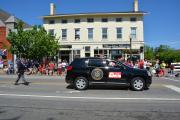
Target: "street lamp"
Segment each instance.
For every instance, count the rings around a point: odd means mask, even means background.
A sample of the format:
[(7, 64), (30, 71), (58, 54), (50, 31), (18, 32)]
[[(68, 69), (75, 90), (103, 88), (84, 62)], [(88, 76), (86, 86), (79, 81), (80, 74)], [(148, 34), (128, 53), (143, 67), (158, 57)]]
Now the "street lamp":
[(99, 50), (98, 46), (96, 47), (97, 51), (97, 55), (99, 58)]
[(130, 59), (132, 59), (132, 36), (131, 35), (129, 36), (130, 42)]

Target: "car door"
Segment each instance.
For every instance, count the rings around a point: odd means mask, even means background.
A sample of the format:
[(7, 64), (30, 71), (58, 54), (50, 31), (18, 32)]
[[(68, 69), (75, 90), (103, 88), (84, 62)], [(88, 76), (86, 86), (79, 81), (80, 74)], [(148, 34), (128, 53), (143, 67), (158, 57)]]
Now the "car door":
[(105, 63), (106, 64), (104, 60), (102, 59), (89, 59), (88, 63), (89, 79), (91, 83), (97, 83), (101, 84), (102, 82), (102, 84), (106, 82), (107, 80), (107, 74), (108, 76), (107, 71), (105, 67)]
[(120, 83), (125, 84), (127, 83), (128, 73), (126, 70), (126, 67), (122, 65), (123, 66), (118, 65), (115, 61), (114, 64), (115, 65), (109, 65), (109, 68), (107, 72), (108, 76), (107, 81), (109, 83), (117, 83), (122, 84)]

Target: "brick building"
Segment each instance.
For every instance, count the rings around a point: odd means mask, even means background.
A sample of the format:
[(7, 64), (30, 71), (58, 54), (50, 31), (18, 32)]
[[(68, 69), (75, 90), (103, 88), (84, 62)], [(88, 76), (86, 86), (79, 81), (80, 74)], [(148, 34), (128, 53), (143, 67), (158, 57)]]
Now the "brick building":
[[(19, 19), (14, 16), (13, 16), (10, 14), (1, 9), (0, 10), (0, 58), (3, 58), (5, 66), (6, 65), (7, 65), (8, 60), (11, 61), (13, 61), (13, 56), (10, 52), (10, 48), (11, 44), (7, 39), (6, 37), (7, 37), (9, 30), (13, 31), (15, 30), (15, 26), (17, 23)], [(25, 24), (24, 28), (30, 28), (31, 26), (26, 23)]]

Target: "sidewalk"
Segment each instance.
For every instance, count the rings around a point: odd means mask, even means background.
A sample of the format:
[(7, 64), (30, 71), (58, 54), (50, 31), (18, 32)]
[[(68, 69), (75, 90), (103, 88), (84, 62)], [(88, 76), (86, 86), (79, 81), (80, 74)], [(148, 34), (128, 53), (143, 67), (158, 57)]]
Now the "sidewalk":
[[(43, 78), (41, 77), (54, 78), (60, 78), (58, 77), (63, 78), (66, 76), (60, 76), (55, 73), (54, 75), (47, 75), (43, 74), (45, 75), (36, 74), (26, 75), (26, 72), (25, 75), (27, 78), (31, 77), (35, 78), (33, 77), (37, 78), (39, 77)], [(17, 74), (13, 74), (9, 75), (5, 73), (1, 68), (0, 71), (0, 77), (10, 77), (10, 78), (14, 77), (12, 78), (17, 77)]]
[(0, 75), (2, 75), (6, 74), (1, 68), (0, 71)]

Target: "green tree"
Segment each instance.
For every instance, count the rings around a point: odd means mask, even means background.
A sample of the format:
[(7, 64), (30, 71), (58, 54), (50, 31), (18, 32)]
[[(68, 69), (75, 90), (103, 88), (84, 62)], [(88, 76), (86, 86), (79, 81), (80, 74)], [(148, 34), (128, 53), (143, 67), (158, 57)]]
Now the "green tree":
[(158, 47), (154, 48), (147, 45), (145, 47), (145, 58), (151, 60), (160, 59), (160, 61), (165, 61), (166, 63), (179, 62), (180, 62), (180, 50), (176, 50), (172, 48), (171, 48), (167, 45), (161, 45)]
[(180, 50), (175, 50), (173, 55), (174, 61), (175, 62), (180, 62)]
[(17, 24), (16, 29), (17, 27), (17, 32), (10, 31), (7, 38), (11, 43), (11, 52), (18, 55), (18, 57), (22, 57), (30, 59), (42, 60), (42, 58), (47, 57), (53, 56), (57, 55), (57, 51), (59, 50), (59, 45), (58, 40), (56, 40), (54, 36), (52, 36), (46, 32), (44, 28), (40, 26), (34, 26), (33, 29), (29, 30), (23, 30), (23, 25), (25, 24), (21, 21), (20, 20)]
[(154, 50), (153, 47), (151, 47), (147, 45), (145, 45), (145, 46), (144, 50), (145, 48), (144, 55), (145, 53), (145, 58), (149, 60), (154, 60), (155, 58)]
[(156, 58), (160, 59), (161, 61), (165, 61), (166, 63), (170, 63), (175, 61), (175, 50), (166, 45), (160, 45), (159, 47), (155, 48), (155, 52)]

